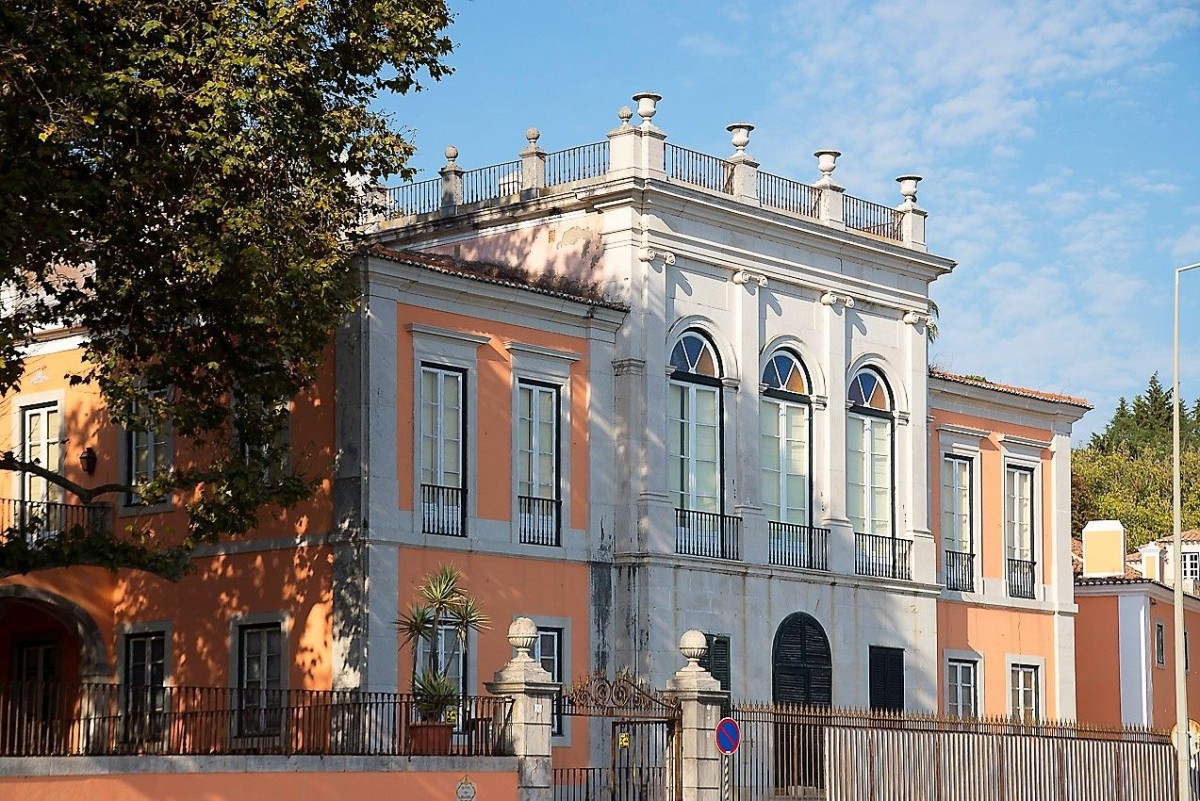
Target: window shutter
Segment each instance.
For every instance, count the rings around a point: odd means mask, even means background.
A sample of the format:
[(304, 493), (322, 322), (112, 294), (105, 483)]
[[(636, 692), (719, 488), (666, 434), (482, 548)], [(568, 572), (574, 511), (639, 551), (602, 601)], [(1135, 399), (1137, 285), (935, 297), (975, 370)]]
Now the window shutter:
[(904, 710), (904, 700), (903, 649), (869, 646), (869, 702), (872, 709), (899, 711)]

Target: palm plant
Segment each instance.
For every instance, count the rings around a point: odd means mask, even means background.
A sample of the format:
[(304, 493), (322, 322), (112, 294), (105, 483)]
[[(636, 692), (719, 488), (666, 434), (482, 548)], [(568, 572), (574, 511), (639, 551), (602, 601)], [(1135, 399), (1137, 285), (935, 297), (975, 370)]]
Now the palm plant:
[[(475, 598), (468, 593), (463, 585), (465, 577), (455, 566), (446, 564), (425, 577), (417, 590), (419, 599), (396, 621), (404, 645), (412, 646), (412, 672), (411, 685), (421, 718), (425, 720), (439, 720), (456, 700), (445, 688), (453, 683), (447, 677), (446, 666), (441, 664), (438, 643), (441, 630), (451, 630), (460, 648), (464, 647), (469, 632), (485, 630), (491, 622)], [(420, 643), (427, 644), (426, 664), (420, 665)]]

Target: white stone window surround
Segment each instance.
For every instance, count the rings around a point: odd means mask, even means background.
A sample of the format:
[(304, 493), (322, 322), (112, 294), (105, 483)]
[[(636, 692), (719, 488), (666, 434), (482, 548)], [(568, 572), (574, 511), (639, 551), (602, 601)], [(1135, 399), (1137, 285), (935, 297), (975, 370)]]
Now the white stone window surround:
[[(564, 692), (568, 691), (573, 681), (573, 667), (571, 657), (571, 645), (573, 641), (572, 618), (543, 615), (524, 615), (532, 620), (538, 628), (556, 629), (561, 632), (560, 646), (561, 656), (560, 668), (562, 688)], [(572, 716), (562, 715), (562, 732), (552, 736), (552, 747), (570, 747), (572, 743)], [(513, 621), (519, 616), (514, 614)], [(514, 648), (513, 656), (517, 655)]]
[[(558, 400), (557, 442), (558, 480), (557, 496), (559, 503), (561, 545), (566, 545), (571, 509), (571, 442), (572, 418), (571, 365), (582, 358), (580, 354), (572, 351), (529, 344), (514, 340), (506, 340), (504, 346), (511, 358), (511, 443), (511, 471), (513, 491), (511, 495), (511, 542), (519, 543), (520, 515), (517, 488), (517, 478), (519, 474), (519, 394), (522, 381), (536, 385), (551, 386), (557, 388)], [(541, 549), (546, 546), (528, 546)]]
[(421, 404), (422, 366), (449, 367), (463, 372), (463, 401), (466, 407), (462, 447), (463, 487), (471, 487), (476, 479), (474, 472), (478, 467), (476, 442), (478, 435), (478, 349), (491, 341), (489, 336), (412, 322), (405, 326), (413, 341), (413, 408), (414, 430), (412, 434), (412, 506), (411, 529), (414, 541), (427, 544), (452, 545), (449, 540), (470, 539), (477, 531), (477, 493), (466, 491), (466, 538), (423, 533), (421, 491), (421, 446), (422, 435)]
[(116, 655), (118, 676), (122, 686), (127, 685), (127, 639), (134, 636), (161, 633), (164, 638), (164, 686), (170, 687), (174, 685), (173, 674), (174, 663), (173, 656), (173, 621), (169, 619), (120, 623), (117, 629), (118, 647)]
[(1005, 664), (1006, 711), (1010, 719), (1014, 714), (1012, 699), (1012, 672), (1014, 667), (1033, 667), (1036, 671), (1036, 692), (1035, 719), (1039, 721), (1045, 719), (1047, 705), (1046, 692), (1046, 662), (1045, 657), (1039, 656), (1005, 653)]
[(968, 662), (974, 664), (975, 696), (975, 717), (984, 716), (986, 708), (985, 689), (986, 685), (985, 676), (985, 661), (982, 654), (974, 650), (952, 649), (943, 649), (943, 668), (945, 679), (945, 688), (943, 694), (946, 706), (946, 714), (949, 714), (950, 686), (949, 675), (949, 667), (951, 662)]
[[(15, 396), (13, 400), (11, 419), (11, 435), (10, 442), (14, 444), (14, 449), (23, 449), (24, 442), (23, 421), (26, 410), (36, 407), (54, 407), (58, 412), (58, 427), (57, 438), (62, 443), (60, 453), (62, 464), (67, 464), (71, 458), (78, 458), (78, 453), (73, 454), (68, 451), (66, 439), (65, 390), (60, 389), (34, 393), (22, 393)], [(13, 499), (23, 499), (23, 473), (13, 471), (10, 475)]]
[[(982, 464), (980, 443), (990, 435), (987, 431), (966, 426), (945, 423), (937, 426), (938, 446), (934, 452), (937, 456), (937, 472), (931, 479), (939, 483), (939, 499), (942, 493), (941, 480), (942, 463), (947, 457), (970, 460), (971, 530), (970, 534), (973, 554), (973, 576), (975, 592), (970, 594), (951, 591), (958, 597), (984, 593), (982, 571), (982, 553), (984, 549), (982, 522)], [(945, 564), (946, 538), (942, 526), (942, 510), (940, 506), (936, 511), (940, 543), (938, 575), (941, 579)]]
[(1153, 634), (1154, 638), (1152, 643), (1154, 663), (1156, 667), (1165, 669), (1166, 663), (1166, 654), (1167, 648), (1166, 641), (1165, 624), (1162, 620), (1156, 619), (1153, 626)]
[(1046, 600), (1046, 588), (1042, 580), (1046, 566), (1046, 555), (1044, 545), (1046, 528), (1041, 453), (1051, 447), (1051, 443), (1002, 433), (997, 439), (1001, 446), (1000, 496), (1002, 500), (1001, 520), (1002, 530), (1001, 546), (1004, 554), (1004, 575), (1000, 589), (1002, 595), (1008, 596), (1007, 579), (1009, 546), (1008, 515), (1006, 491), (1009, 469), (1025, 470), (1031, 472), (1030, 489), (1030, 538), (1031, 554), (1034, 565), (1034, 600)]

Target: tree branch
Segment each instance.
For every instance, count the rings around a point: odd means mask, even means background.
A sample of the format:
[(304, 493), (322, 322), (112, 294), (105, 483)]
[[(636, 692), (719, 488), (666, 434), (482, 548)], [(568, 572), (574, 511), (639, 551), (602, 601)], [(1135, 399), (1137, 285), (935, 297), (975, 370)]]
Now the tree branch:
[(84, 503), (89, 503), (104, 495), (134, 491), (130, 485), (117, 483), (104, 484), (89, 488), (79, 484), (35, 462), (19, 459), (10, 451), (0, 454), (0, 471), (23, 472), (33, 474), (67, 490), (78, 497)]

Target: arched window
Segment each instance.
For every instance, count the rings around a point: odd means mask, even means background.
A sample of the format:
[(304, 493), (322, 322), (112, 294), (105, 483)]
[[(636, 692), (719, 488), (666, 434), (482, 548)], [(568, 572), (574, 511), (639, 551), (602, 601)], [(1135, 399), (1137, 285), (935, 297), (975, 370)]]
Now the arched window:
[(720, 513), (722, 504), (720, 413), (720, 362), (710, 342), (697, 331), (686, 331), (672, 349), (670, 364), (673, 369), (669, 384), (668, 435), (669, 489), (677, 509), (716, 513)]
[[(800, 360), (790, 351), (780, 350), (775, 352), (767, 363), (762, 375), (763, 392), (760, 402), (760, 449), (763, 503), (768, 520), (774, 523), (810, 526), (810, 462), (811, 418), (809, 402), (809, 381)], [(776, 554), (776, 544), (789, 551), (784, 542), (776, 542), (777, 535), (783, 532), (782, 527), (772, 526), (772, 557), (783, 557), (783, 553)]]
[(847, 513), (856, 533), (880, 536), (893, 536), (893, 479), (892, 394), (882, 376), (874, 368), (867, 367), (858, 371), (851, 380), (848, 395), (850, 406), (847, 423)]

